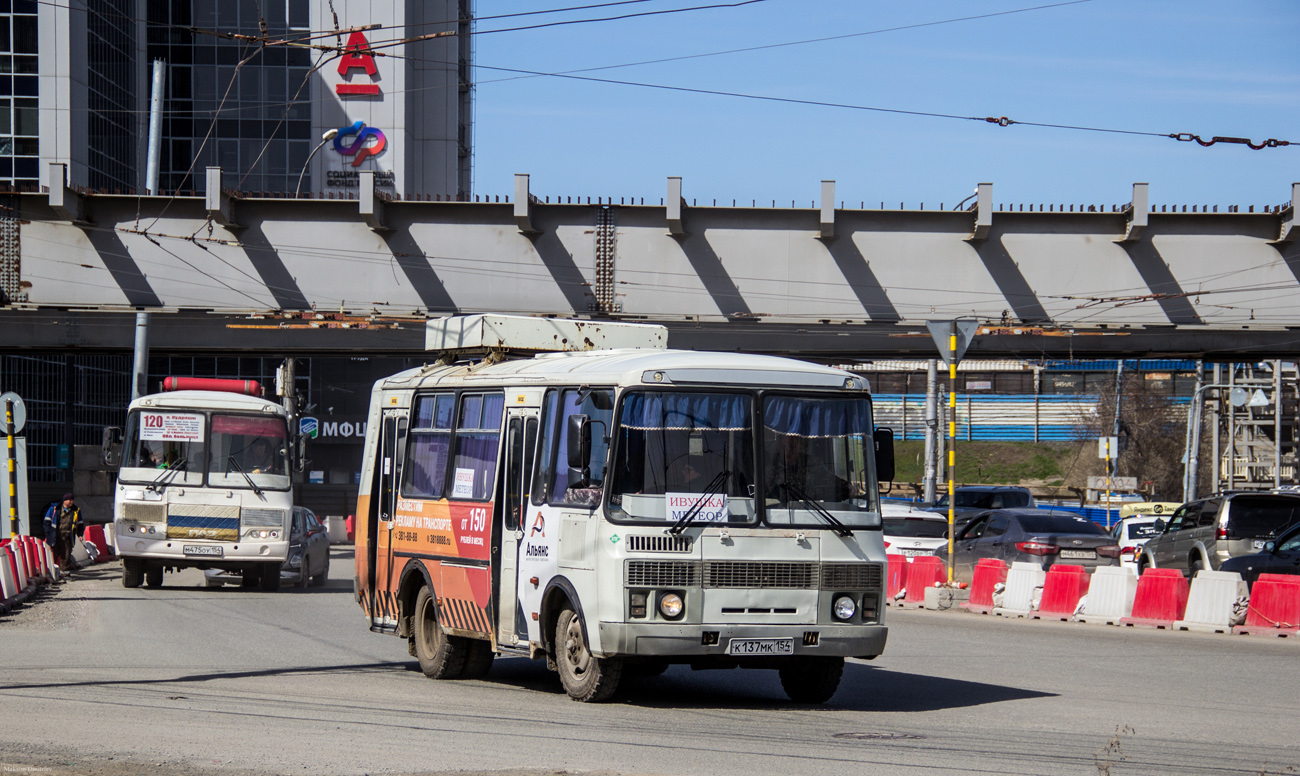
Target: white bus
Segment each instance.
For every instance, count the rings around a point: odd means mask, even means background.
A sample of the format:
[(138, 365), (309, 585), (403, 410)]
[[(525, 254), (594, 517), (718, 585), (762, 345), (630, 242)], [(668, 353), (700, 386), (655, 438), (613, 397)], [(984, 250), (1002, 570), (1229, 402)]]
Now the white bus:
[[(242, 585), (273, 592), (279, 588), (280, 571), (289, 549), (289, 520), (293, 499), (289, 469), (289, 438), (285, 407), (242, 392), (259, 393), (256, 382), (237, 380), (203, 380), (197, 382), (208, 390), (178, 390), (139, 397), (129, 405), (114, 501), (114, 526), (117, 551), (124, 564), (123, 584), (127, 587), (161, 587), (165, 570), (218, 568), (242, 574)], [(105, 434), (106, 456), (120, 435), (116, 428)], [(185, 380), (168, 379), (164, 386), (185, 385)]]
[[(355, 591), (373, 631), (398, 635), (431, 678), (473, 677), (486, 673), (496, 654), (545, 658), (575, 701), (610, 698), (624, 673), (656, 673), (677, 662), (697, 668), (775, 668), (791, 700), (824, 703), (837, 689), (846, 657), (874, 658), (885, 648), (885, 556), (876, 481), (893, 476), (893, 441), (888, 429), (875, 432), (867, 382), (844, 371), (782, 358), (664, 350), (662, 327), (582, 323), (478, 316), (496, 327), (488, 337), (466, 336), (476, 323), (430, 322), (429, 348), (446, 351), (439, 363), (381, 379), (373, 388), (359, 496)], [(643, 347), (456, 362), (455, 351), (483, 341), (509, 348), (510, 326), (554, 328), (553, 347), (584, 349), (632, 342)]]

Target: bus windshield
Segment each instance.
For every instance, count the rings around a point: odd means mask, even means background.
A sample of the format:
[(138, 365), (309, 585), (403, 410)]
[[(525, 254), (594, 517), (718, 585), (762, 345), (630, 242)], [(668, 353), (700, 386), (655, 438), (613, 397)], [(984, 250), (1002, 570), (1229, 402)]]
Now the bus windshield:
[(754, 397), (740, 393), (636, 392), (625, 396), (616, 427), (608, 512), (613, 520), (677, 522), (694, 510), (691, 523), (756, 524), (761, 519), (769, 525), (827, 529), (877, 527), (881, 525), (869, 468), (872, 434), (870, 406), (867, 398), (768, 396), (763, 399), (761, 441), (754, 432)]
[(794, 525), (828, 528), (827, 513), (849, 527), (879, 527), (881, 522), (876, 503), (876, 495), (868, 465), (873, 436), (869, 401), (865, 398), (823, 398), (771, 395), (764, 399), (762, 418), (763, 476), (766, 521), (772, 525)]
[(752, 397), (743, 394), (646, 392), (628, 394), (622, 405), (615, 446), (618, 452), (611, 467), (610, 515), (615, 519), (677, 522), (694, 508), (693, 522), (755, 523), (754, 437), (752, 427)]
[(142, 482), (164, 485), (198, 485), (202, 483), (204, 458), (206, 447), (206, 418), (202, 413), (178, 411), (135, 411), (128, 418), (123, 450), (124, 456), (119, 479), (128, 482)]
[(266, 487), (279, 488), (287, 487), (287, 436), (284, 418), (276, 416), (257, 416), (213, 413), (211, 420), (210, 458), (208, 464), (208, 484), (213, 487), (234, 488)]

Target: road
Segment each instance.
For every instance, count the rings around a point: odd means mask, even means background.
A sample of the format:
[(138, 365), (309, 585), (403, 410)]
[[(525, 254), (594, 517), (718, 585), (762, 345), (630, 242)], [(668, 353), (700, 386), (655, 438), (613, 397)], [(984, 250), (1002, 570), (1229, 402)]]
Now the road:
[(823, 708), (788, 704), (773, 671), (693, 672), (684, 666), (628, 685), (616, 703), (593, 706), (571, 702), (541, 662), (500, 658), (484, 681), (436, 682), (425, 679), (399, 639), (369, 633), (351, 594), (352, 558), (349, 549), (334, 548), (328, 587), (275, 593), (203, 588), (197, 571), (168, 576), (163, 590), (123, 589), (117, 563), (88, 569), (21, 610), (0, 617), (0, 763), (6, 772), (38, 771), (52, 776), (421, 774), (448, 771), (520, 774), (574, 773), (751, 776), (758, 774), (925, 774), (947, 772), (1014, 774), (1294, 774), (1300, 763), (1294, 716), (1300, 694), (1297, 639), (1219, 636), (1061, 623), (1011, 621), (956, 612), (889, 611), (890, 645), (876, 662), (852, 661), (838, 695)]

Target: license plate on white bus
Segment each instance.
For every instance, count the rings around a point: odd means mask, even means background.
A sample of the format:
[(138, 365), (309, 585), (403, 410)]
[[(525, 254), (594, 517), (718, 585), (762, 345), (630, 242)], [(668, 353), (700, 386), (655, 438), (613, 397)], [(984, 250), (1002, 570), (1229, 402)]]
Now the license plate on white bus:
[(794, 651), (794, 638), (773, 638), (771, 639), (730, 639), (726, 650), (727, 654), (736, 655), (792, 655)]
[(223, 557), (224, 553), (223, 547), (212, 545), (183, 545), (183, 555), (190, 556)]
[(1093, 550), (1074, 550), (1062, 549), (1059, 556), (1064, 559), (1096, 559), (1096, 552)]
[(901, 549), (899, 553), (906, 557), (932, 556), (934, 552), (928, 549)]

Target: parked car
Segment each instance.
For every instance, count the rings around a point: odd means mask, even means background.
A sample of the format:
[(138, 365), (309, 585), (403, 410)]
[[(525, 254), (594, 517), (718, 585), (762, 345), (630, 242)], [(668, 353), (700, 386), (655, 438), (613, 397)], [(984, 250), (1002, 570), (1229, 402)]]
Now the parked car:
[[(955, 525), (966, 525), (975, 514), (991, 509), (1032, 508), (1038, 506), (1028, 488), (1012, 486), (962, 486), (955, 489), (954, 521)], [(937, 499), (930, 511), (947, 515), (948, 511), (948, 497), (946, 493)]]
[(1256, 552), (1294, 526), (1300, 525), (1300, 495), (1284, 493), (1238, 493), (1218, 495), (1184, 504), (1175, 511), (1159, 535), (1151, 538), (1144, 546), (1138, 560), (1138, 574), (1150, 567), (1183, 569), (1190, 577), (1202, 569), (1220, 569), (1223, 563), (1231, 558)]
[[(1010, 564), (1014, 562), (1034, 562), (1047, 569), (1057, 562), (1090, 567), (1119, 565), (1119, 548), (1105, 528), (1083, 517), (1071, 513), (1051, 512), (1035, 509), (1004, 509), (976, 514), (955, 537), (954, 576), (958, 579), (970, 581), (977, 561), (982, 558), (995, 558)], [(947, 561), (947, 547), (936, 550), (936, 555)]]
[[(311, 510), (296, 505), (293, 509), (288, 558), (281, 568), (281, 578), (298, 582), (303, 588), (311, 584), (323, 585), (327, 578), (329, 563), (329, 544), (326, 528)], [(242, 584), (242, 577), (240, 573), (208, 568), (205, 572), (205, 584), (209, 587), (219, 587), (225, 584)]]
[(938, 548), (947, 546), (947, 518), (932, 512), (895, 502), (882, 502), (882, 511), (884, 542), (888, 553), (905, 555), (909, 558), (924, 555), (933, 555)]
[(1295, 526), (1271, 542), (1266, 542), (1260, 552), (1230, 558), (1222, 563), (1219, 570), (1239, 573), (1249, 586), (1253, 586), (1260, 574), (1277, 574), (1300, 575), (1300, 526)]
[(1166, 523), (1162, 517), (1152, 514), (1132, 516), (1124, 517), (1112, 527), (1111, 536), (1120, 547), (1120, 566), (1136, 570), (1141, 550), (1149, 539), (1160, 534)]

